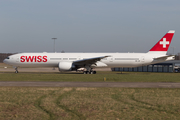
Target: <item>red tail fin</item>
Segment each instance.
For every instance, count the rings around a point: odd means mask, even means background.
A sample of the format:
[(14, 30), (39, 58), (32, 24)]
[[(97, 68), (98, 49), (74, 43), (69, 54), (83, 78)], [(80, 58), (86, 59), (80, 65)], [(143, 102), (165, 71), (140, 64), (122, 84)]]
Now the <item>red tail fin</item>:
[(172, 39), (175, 32), (174, 30), (170, 30), (169, 32), (164, 35), (164, 37), (163, 37), (151, 48), (149, 52), (167, 52), (170, 45)]

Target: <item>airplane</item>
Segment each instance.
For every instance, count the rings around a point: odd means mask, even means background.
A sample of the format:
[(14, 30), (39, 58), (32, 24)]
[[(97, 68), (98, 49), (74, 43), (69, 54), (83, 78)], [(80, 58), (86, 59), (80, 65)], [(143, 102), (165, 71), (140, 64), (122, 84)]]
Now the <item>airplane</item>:
[(3, 62), (7, 64), (11, 65), (15, 67), (15, 73), (18, 73), (18, 68), (21, 67), (58, 67), (59, 71), (76, 71), (79, 69), (84, 69), (83, 73), (86, 74), (96, 74), (95, 70), (92, 69), (97, 68), (106, 68), (123, 67), (121, 68), (130, 67), (130, 68), (148, 65), (162, 62), (172, 60), (174, 60), (174, 55), (166, 55), (172, 39), (175, 32), (174, 30), (171, 30), (163, 36), (147, 53), (45, 53), (47, 52), (41, 53), (20, 53), (12, 55), (6, 58)]

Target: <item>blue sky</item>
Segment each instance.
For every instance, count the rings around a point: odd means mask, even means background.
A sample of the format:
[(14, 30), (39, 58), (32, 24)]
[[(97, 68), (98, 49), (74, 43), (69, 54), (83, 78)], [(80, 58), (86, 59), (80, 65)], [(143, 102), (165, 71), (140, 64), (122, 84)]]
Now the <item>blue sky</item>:
[(0, 53), (31, 52), (53, 52), (53, 40), (50, 38), (56, 37), (56, 51), (60, 53), (63, 49), (66, 52), (147, 52), (164, 34), (170, 30), (176, 30), (171, 46), (168, 53), (172, 53), (173, 49), (172, 47), (175, 47), (175, 53), (180, 52), (180, 6), (179, 8), (180, 2), (179, 0), (116, 0), (46, 0), (1, 0), (0, 3)]

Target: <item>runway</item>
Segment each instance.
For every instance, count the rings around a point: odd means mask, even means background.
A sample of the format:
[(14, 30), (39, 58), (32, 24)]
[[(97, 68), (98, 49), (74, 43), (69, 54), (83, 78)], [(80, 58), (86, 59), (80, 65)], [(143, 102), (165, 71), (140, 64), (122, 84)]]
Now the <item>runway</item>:
[(11, 82), (7, 81), (9, 82), (0, 82), (0, 86), (8, 86), (25, 87), (111, 87), (128, 88), (180, 88), (180, 83), (168, 83), (164, 82), (160, 83), (161, 82), (156, 83), (140, 82)]

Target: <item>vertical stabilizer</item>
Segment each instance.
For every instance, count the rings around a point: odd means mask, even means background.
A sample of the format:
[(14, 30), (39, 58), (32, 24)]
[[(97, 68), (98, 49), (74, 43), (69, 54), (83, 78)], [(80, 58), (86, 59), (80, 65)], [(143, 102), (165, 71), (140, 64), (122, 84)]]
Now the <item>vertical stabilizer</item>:
[(164, 54), (165, 55), (166, 54), (171, 43), (171, 41), (175, 32), (174, 30), (171, 30), (163, 36), (150, 50), (148, 53), (160, 54)]

